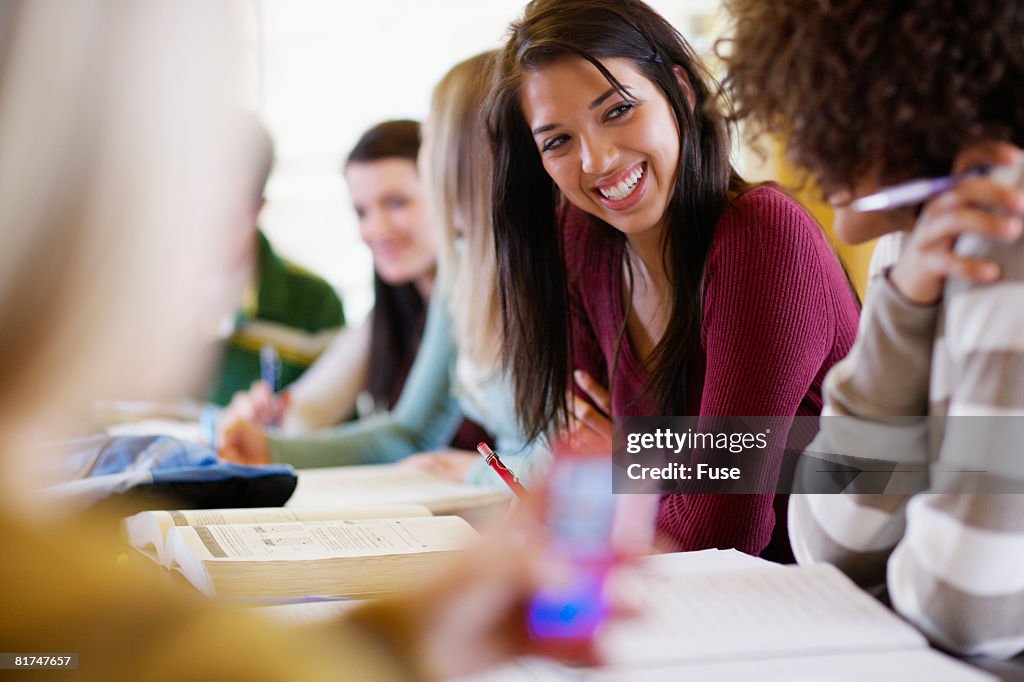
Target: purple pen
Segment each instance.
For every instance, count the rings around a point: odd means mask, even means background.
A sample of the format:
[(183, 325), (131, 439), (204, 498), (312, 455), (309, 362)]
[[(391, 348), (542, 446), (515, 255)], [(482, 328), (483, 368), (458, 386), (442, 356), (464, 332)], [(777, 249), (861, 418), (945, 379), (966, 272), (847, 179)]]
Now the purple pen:
[(854, 211), (861, 212), (882, 211), (922, 203), (941, 193), (946, 191), (966, 179), (989, 172), (987, 167), (981, 167), (955, 175), (932, 178), (922, 178), (884, 188), (878, 192), (856, 199), (849, 205)]

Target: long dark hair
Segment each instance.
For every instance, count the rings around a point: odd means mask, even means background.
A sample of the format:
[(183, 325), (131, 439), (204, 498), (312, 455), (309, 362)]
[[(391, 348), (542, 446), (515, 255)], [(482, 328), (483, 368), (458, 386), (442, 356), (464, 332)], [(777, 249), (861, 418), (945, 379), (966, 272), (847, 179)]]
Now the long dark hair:
[[(385, 282), (375, 272), (374, 277), (375, 304), (371, 316), (371, 344), (368, 373), (367, 389), (378, 406), (394, 407), (417, 352), (425, 323), (426, 303), (414, 284), (392, 285)], [(420, 124), (413, 120), (393, 120), (378, 124), (364, 133), (346, 159), (345, 166), (354, 162), (371, 162), (392, 158), (404, 159), (416, 163), (421, 142)]]
[[(532, 437), (563, 424), (568, 414), (564, 391), (569, 384), (572, 341), (569, 320), (573, 313), (566, 285), (563, 236), (565, 213), (557, 188), (545, 171), (520, 105), (520, 87), (524, 73), (541, 69), (561, 57), (580, 57), (594, 65), (625, 100), (634, 100), (599, 60), (610, 58), (628, 58), (639, 72), (662, 90), (675, 117), (680, 139), (680, 158), (668, 210), (670, 222), (663, 238), (664, 265), (672, 286), (671, 316), (665, 334), (654, 350), (647, 388), (662, 412), (679, 414), (684, 408), (687, 364), (700, 345), (701, 293), (704, 268), (716, 225), (732, 193), (745, 186), (729, 162), (730, 132), (717, 103), (718, 88), (681, 35), (662, 17), (638, 0), (535, 0), (528, 5), (522, 19), (511, 26), (509, 38), (499, 58), (498, 77), (486, 112), (496, 161), (492, 182), (494, 224), (507, 365), (512, 372), (523, 429)], [(591, 227), (622, 243), (623, 234), (591, 215)], [(679, 67), (692, 95), (680, 83), (675, 68)]]

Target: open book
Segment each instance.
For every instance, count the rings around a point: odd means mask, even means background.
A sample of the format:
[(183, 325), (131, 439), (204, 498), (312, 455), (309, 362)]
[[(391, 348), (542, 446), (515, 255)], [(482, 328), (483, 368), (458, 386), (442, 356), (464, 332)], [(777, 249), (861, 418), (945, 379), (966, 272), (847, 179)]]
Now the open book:
[(871, 650), (895, 650), (927, 646), (923, 636), (850, 581), (834, 566), (824, 564), (800, 567), (793, 566), (671, 576), (658, 572), (644, 574), (639, 572), (624, 576), (617, 588), (645, 617), (617, 622), (605, 633), (603, 644), (609, 660), (624, 664), (637, 664), (729, 660), (739, 657), (769, 657), (783, 655), (815, 655)]
[(199, 590), (208, 595), (248, 597), (299, 597), (311, 595), (366, 597), (390, 592), (433, 573), (447, 552), (465, 547), (479, 535), (460, 517), (432, 517), (424, 507), (406, 506), (386, 508), (369, 507), (326, 510), (254, 509), (144, 512), (124, 520), (124, 532), (131, 546), (170, 569), (180, 573)]
[(992, 679), (984, 673), (929, 647), (922, 635), (830, 565), (782, 566), (731, 551), (706, 551), (655, 556), (617, 576), (610, 588), (637, 616), (611, 621), (599, 637), (598, 646), (604, 665), (599, 668), (569, 670), (549, 660), (524, 659), (479, 676), (460, 678), (458, 682), (515, 682), (584, 679), (592, 682), (701, 680), (779, 682), (805, 681), (858, 682), (865, 680), (926, 679), (932, 682), (976, 682)]
[(644, 616), (614, 622), (605, 633), (600, 644), (610, 668), (593, 679), (618, 679), (627, 670), (652, 669), (677, 672), (698, 679), (741, 679), (751, 676), (767, 679), (862, 679), (906, 666), (932, 671), (930, 679), (971, 680), (985, 677), (957, 661), (929, 649), (925, 637), (830, 565), (780, 566), (766, 563), (763, 568), (668, 575), (665, 571), (637, 571), (623, 577), (616, 587)]
[(451, 514), (469, 511), (504, 510), (510, 499), (509, 490), (453, 482), (414, 468), (390, 464), (350, 466), (300, 470), (298, 487), (286, 506), (297, 509), (315, 508), (340, 503), (353, 506), (372, 505), (417, 504), (425, 506), (435, 514)]

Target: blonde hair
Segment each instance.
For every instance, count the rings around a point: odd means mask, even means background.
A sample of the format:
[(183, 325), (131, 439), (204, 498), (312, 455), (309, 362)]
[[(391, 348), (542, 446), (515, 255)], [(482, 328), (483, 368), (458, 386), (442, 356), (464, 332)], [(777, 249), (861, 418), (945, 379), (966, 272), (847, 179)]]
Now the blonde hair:
[(182, 380), (195, 372), (202, 304), (210, 302), (211, 277), (228, 252), (223, 195), (229, 191), (224, 179), (239, 171), (242, 160), (230, 143), (232, 78), (229, 17), (221, 7), (196, 0), (12, 0), (0, 12), (0, 188), (0, 377), (0, 430), (9, 438), (0, 447), (12, 449), (28, 428), (57, 424), (75, 417), (96, 397), (104, 395), (159, 397), (182, 388)]
[[(497, 362), (501, 331), (496, 282), (496, 259), (491, 219), (490, 181), (493, 164), (483, 114), (483, 106), (493, 80), (496, 52), (481, 53), (458, 64), (450, 70), (434, 89), (429, 116), (424, 125), (425, 166), (423, 173), (431, 197), (436, 226), (441, 229), (442, 237), (439, 259), (439, 281), (451, 291), (450, 309), (460, 354), (464, 354), (478, 367), (494, 367)], [(463, 252), (457, 254), (457, 244), (461, 238)]]

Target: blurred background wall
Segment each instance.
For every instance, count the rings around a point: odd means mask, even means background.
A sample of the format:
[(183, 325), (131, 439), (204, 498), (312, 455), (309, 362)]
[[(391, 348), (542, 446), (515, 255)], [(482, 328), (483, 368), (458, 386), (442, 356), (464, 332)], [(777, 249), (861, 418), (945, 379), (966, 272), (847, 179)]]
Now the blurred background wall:
[[(404, 117), (423, 119), (432, 87), (453, 64), (476, 53), (500, 46), (506, 25), (519, 14), (526, 0), (236, 0), (245, 30), (246, 91), (250, 105), (259, 112), (276, 140), (277, 162), (268, 187), (262, 225), (283, 255), (322, 275), (342, 293), (350, 320), (359, 320), (372, 305), (370, 254), (361, 242), (340, 170), (344, 157), (363, 130), (384, 119)], [(712, 48), (726, 24), (718, 0), (647, 0), (685, 35), (713, 63)], [(792, 190), (828, 229), (832, 212), (818, 200), (813, 187), (798, 187), (800, 174), (780, 157), (777, 145), (767, 141), (760, 156), (746, 145), (737, 145), (737, 163), (750, 180), (777, 179)], [(858, 285), (862, 287), (870, 246), (852, 250), (838, 246)]]

